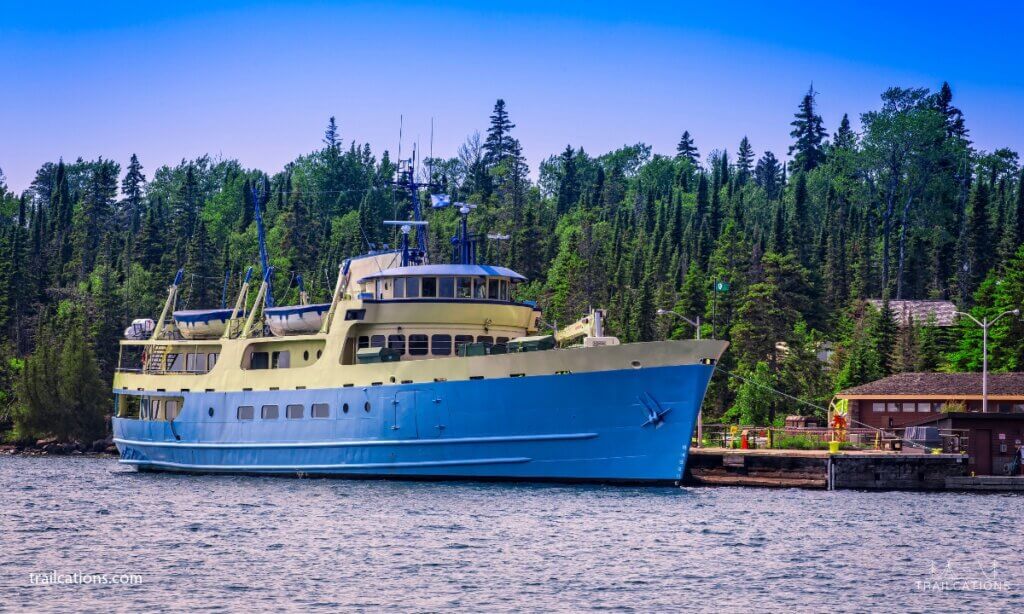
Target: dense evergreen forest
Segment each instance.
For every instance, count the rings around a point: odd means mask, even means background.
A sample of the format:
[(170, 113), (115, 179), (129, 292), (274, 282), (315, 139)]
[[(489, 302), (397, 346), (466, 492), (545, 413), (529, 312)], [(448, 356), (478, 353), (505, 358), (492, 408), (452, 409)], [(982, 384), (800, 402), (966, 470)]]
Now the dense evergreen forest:
[[(470, 135), (454, 157), (420, 161), (421, 178), (444, 184), (452, 198), (480, 204), (471, 221), (477, 230), (510, 235), (510, 240), (484, 242), (480, 260), (511, 267), (530, 278), (517, 296), (540, 301), (549, 322), (569, 323), (594, 305), (608, 308), (610, 333), (628, 341), (689, 337), (695, 332), (682, 319), (655, 313), (665, 308), (703, 323), (703, 333), (732, 341), (709, 395), (705, 411), (726, 421), (765, 424), (789, 413), (814, 411), (768, 392), (768, 386), (820, 406), (838, 389), (900, 371), (981, 370), (981, 331), (970, 323), (943, 330), (922, 321), (899, 327), (886, 301), (877, 311), (865, 299), (947, 299), (980, 317), (1024, 306), (1024, 178), (1017, 153), (1005, 148), (989, 152), (973, 148), (968, 123), (946, 83), (938, 90), (894, 87), (884, 92), (877, 107), (861, 114), (858, 134), (845, 114), (828, 129), (810, 90), (795, 107), (789, 151), (758, 154), (749, 139), (711, 150), (684, 131), (673, 154), (656, 154), (643, 142), (596, 156), (571, 145), (542, 161), (533, 181), (508, 108), (498, 99), (485, 133)], [(246, 266), (258, 265), (254, 198), (265, 213), (278, 304), (298, 301), (294, 276), (302, 274), (314, 300), (328, 301), (341, 260), (397, 240), (382, 220), (410, 217), (410, 200), (392, 187), (397, 161), (360, 143), (343, 143), (343, 129), (331, 118), (321, 143), (274, 175), (209, 155), (147, 172), (143, 160), (57, 160), (43, 164), (30, 188), (15, 195), (0, 181), (0, 428), (10, 440), (39, 437), (86, 438), (102, 435), (119, 337), (131, 318), (157, 316), (175, 269), (186, 268), (181, 308), (212, 307), (236, 293)], [(1024, 322), (1006, 317), (990, 331), (990, 366), (996, 370), (1024, 370)], [(456, 213), (429, 210), (431, 260), (449, 261)], [(835, 351), (826, 362), (817, 357), (826, 343)]]

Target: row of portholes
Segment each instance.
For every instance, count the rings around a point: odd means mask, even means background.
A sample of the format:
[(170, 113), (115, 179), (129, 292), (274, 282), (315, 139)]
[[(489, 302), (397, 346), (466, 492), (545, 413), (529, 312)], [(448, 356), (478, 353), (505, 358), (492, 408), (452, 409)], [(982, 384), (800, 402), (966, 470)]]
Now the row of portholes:
[[(303, 359), (305, 362), (309, 362), (309, 359), (310, 355), (308, 350), (303, 351)], [(322, 350), (317, 350), (316, 353), (316, 359), (318, 360), (321, 358), (322, 354)]]
[[(330, 418), (330, 405), (326, 403), (313, 403), (311, 407), (311, 417), (315, 419), (323, 419)], [(262, 405), (260, 413), (260, 420), (270, 421), (279, 419), (280, 414), (278, 405)], [(305, 406), (301, 404), (288, 404), (286, 408), (285, 417), (291, 420), (305, 418)], [(249, 421), (254, 420), (256, 415), (255, 406), (244, 405), (237, 408), (236, 419), (243, 421)], [(363, 406), (364, 412), (370, 413), (372, 408), (371, 403), (367, 400)], [(347, 415), (350, 410), (349, 403), (343, 403), (342, 412)], [(214, 408), (210, 407), (208, 412), (211, 418), (214, 414)]]

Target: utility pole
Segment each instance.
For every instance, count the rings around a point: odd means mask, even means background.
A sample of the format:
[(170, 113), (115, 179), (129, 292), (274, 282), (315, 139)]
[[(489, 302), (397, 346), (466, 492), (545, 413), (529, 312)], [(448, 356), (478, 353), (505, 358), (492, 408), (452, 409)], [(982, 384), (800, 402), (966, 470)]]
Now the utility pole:
[(990, 321), (986, 316), (981, 322), (969, 313), (957, 311), (955, 313), (969, 318), (982, 328), (983, 332), (983, 366), (982, 389), (982, 413), (987, 413), (988, 397), (988, 366), (987, 349), (988, 329), (1004, 316), (1009, 315), (1020, 316), (1020, 309), (1016, 309), (1003, 312)]

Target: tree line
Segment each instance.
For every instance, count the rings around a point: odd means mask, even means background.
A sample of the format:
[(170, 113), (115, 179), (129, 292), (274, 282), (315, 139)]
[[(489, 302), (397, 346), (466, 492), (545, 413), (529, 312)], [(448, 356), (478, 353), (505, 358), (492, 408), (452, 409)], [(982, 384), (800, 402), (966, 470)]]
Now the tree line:
[[(817, 94), (810, 89), (795, 108), (787, 161), (743, 138), (735, 147), (701, 151), (694, 134), (683, 130), (674, 153), (661, 155), (642, 142), (596, 156), (571, 145), (542, 161), (533, 180), (505, 101), (496, 101), (486, 132), (470, 134), (455, 156), (419, 160), (420, 179), (438, 184), (455, 199), (476, 203), (473, 224), (479, 231), (510, 236), (509, 241), (482, 240), (480, 260), (511, 267), (530, 278), (516, 296), (539, 301), (549, 322), (570, 323), (592, 306), (608, 307), (608, 330), (628, 342), (693, 336), (694, 330), (680, 318), (656, 315), (661, 308), (702, 322), (703, 334), (732, 342), (710, 391), (705, 411), (724, 420), (764, 424), (811, 406), (795, 406), (767, 389), (776, 388), (813, 405), (825, 404), (836, 390), (902, 371), (979, 370), (981, 330), (967, 322), (945, 330), (920, 321), (898, 326), (889, 299), (945, 299), (980, 317), (1024, 306), (1024, 175), (1016, 152), (1003, 148), (988, 153), (973, 146), (965, 116), (953, 103), (952, 89), (945, 82), (938, 90), (892, 87), (883, 93), (877, 107), (861, 114), (859, 133), (844, 114), (831, 132), (817, 110)], [(398, 241), (382, 221), (410, 217), (411, 199), (392, 185), (398, 162), (364, 144), (342, 141), (342, 130), (332, 116), (319, 146), (273, 174), (207, 155), (148, 172), (135, 154), (123, 166), (109, 159), (46, 162), (28, 189), (16, 195), (0, 180), (0, 425), (10, 439), (50, 435), (85, 438), (102, 434), (121, 331), (133, 318), (157, 314), (175, 270), (186, 270), (179, 308), (215, 307), (232, 300), (249, 265), (259, 271), (254, 210), (258, 205), (266, 222), (277, 303), (297, 302), (296, 277), (301, 274), (314, 301), (328, 301), (339, 265), (345, 258)], [(1005, 317), (990, 333), (990, 366), (997, 370), (1024, 370), (1024, 323)], [(430, 260), (447, 262), (458, 216), (452, 210), (428, 210)], [(867, 299), (882, 299), (878, 310)]]

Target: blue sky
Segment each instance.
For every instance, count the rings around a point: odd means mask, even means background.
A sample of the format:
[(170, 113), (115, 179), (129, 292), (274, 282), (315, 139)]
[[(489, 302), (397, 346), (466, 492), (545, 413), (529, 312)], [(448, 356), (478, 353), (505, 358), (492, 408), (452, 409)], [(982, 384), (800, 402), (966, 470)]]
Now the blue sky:
[(0, 2), (0, 165), (12, 190), (27, 188), (38, 166), (49, 159), (105, 156), (123, 162), (135, 151), (151, 176), (154, 168), (206, 153), (240, 159), (244, 165), (277, 172), (286, 162), (317, 147), (328, 116), (336, 115), (345, 141), (369, 142), (376, 153), (397, 148), (399, 115), (405, 115), (405, 151), (416, 138), (426, 150), (434, 117), (434, 154), (449, 157), (471, 131), (484, 130), (494, 101), (504, 97), (532, 168), (544, 157), (572, 144), (597, 154), (639, 140), (670, 154), (684, 128), (694, 134), (702, 154), (715, 147), (733, 151), (746, 134), (759, 154), (768, 148), (783, 157), (789, 142), (789, 121), (803, 92), (813, 80), (821, 112), (831, 133), (845, 111), (853, 118), (876, 106), (880, 92), (889, 85), (936, 87), (948, 79), (979, 149), (1024, 148), (1024, 62), (1019, 45), (1024, 3), (882, 2), (837, 3), (779, 2), (531, 2), (494, 6), (470, 2), (346, 3), (137, 2)]

